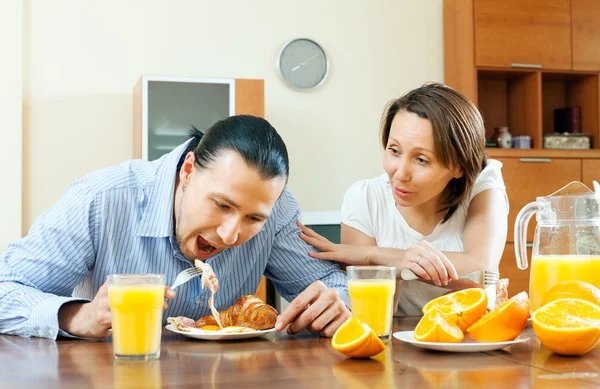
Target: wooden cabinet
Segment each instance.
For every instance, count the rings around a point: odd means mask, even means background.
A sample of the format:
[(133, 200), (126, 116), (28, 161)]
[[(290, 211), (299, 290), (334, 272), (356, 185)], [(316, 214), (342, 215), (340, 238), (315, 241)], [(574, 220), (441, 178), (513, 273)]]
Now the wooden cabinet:
[[(507, 241), (514, 242), (514, 225), (517, 214), (525, 205), (535, 200), (539, 196), (550, 195), (572, 181), (581, 181), (581, 159), (535, 158), (494, 158), (503, 163), (502, 172), (510, 204)], [(532, 243), (535, 226), (535, 218), (529, 222), (527, 237), (527, 243)]]
[(518, 0), (475, 0), (474, 5), (475, 40), (475, 65), (479, 67), (497, 67), (534, 66), (541, 67), (545, 69), (557, 69), (570, 70), (572, 66), (571, 59), (571, 0), (530, 0), (526, 1)]
[(187, 139), (190, 126), (194, 126), (202, 131), (217, 121), (236, 114), (249, 114), (264, 117), (264, 80), (223, 79), (181, 77), (142, 76), (134, 87), (134, 118), (133, 123), (134, 129), (133, 153), (135, 158), (154, 160), (167, 153)]
[[(600, 31), (594, 23), (596, 13), (600, 18), (600, 1), (586, 0), (572, 0), (533, 0), (524, 2), (519, 0), (444, 0), (444, 57), (445, 83), (463, 93), (479, 107), (483, 115), (488, 140), (496, 127), (508, 126), (513, 136), (530, 136), (533, 149), (543, 149), (543, 136), (555, 132), (554, 109), (574, 106), (581, 107), (581, 132), (591, 136), (593, 149), (600, 149), (600, 67), (593, 69), (596, 55), (600, 60)], [(533, 68), (515, 67), (514, 63), (541, 65)], [(576, 55), (577, 70), (573, 70), (571, 48)], [(571, 28), (571, 14), (575, 20)]]
[[(593, 179), (600, 180), (600, 29), (597, 22), (600, 18), (600, 0), (444, 0), (444, 57), (445, 83), (463, 93), (477, 105), (482, 112), (488, 140), (495, 127), (508, 126), (513, 136), (522, 135), (531, 136), (532, 149), (486, 149), (489, 157), (500, 160), (504, 165), (502, 172), (505, 181), (510, 204), (507, 243), (500, 268), (502, 276), (511, 278), (509, 290), (511, 295), (528, 288), (529, 270), (521, 271), (516, 268), (514, 253), (514, 221), (521, 208), (538, 197), (551, 194), (572, 181), (582, 181), (591, 188)], [(581, 132), (592, 136), (592, 150), (552, 150), (543, 148), (544, 135), (554, 132), (554, 109), (578, 105), (581, 109)], [(529, 224), (527, 242), (531, 245), (536, 222), (534, 217)], [(515, 63), (540, 66), (529, 67), (514, 66)]]
[(599, 75), (596, 73), (566, 73), (542, 72), (542, 85), (541, 89), (542, 97), (542, 134), (549, 134), (555, 132), (554, 121), (554, 109), (572, 106), (577, 106), (581, 108), (581, 132), (592, 135), (592, 148), (596, 149), (600, 148), (600, 129), (599, 122), (600, 118), (599, 101)]
[(572, 38), (572, 66), (573, 70), (577, 70), (600, 71), (600, 45), (596, 42), (600, 42), (600, 30), (598, 22), (600, 19), (600, 1), (596, 0), (571, 0)]
[(593, 190), (593, 180), (600, 182), (600, 160), (594, 159), (584, 159), (582, 162), (582, 182), (591, 189)]
[(533, 145), (538, 145), (542, 143), (542, 119), (541, 114), (542, 100), (539, 91), (541, 83), (541, 76), (539, 72), (519, 69), (497, 70), (487, 70), (479, 69), (477, 73), (478, 97), (478, 105), (482, 113), (486, 130), (486, 138), (490, 139), (495, 127), (508, 126), (513, 135), (527, 135), (531, 137)]
[[(530, 269), (528, 268), (524, 270), (519, 269), (516, 264), (516, 260), (514, 248), (514, 243), (507, 243), (500, 263), (499, 269), (501, 278), (509, 278), (509, 284), (508, 291), (510, 297), (522, 291), (528, 292), (529, 288), (529, 281)], [(531, 260), (532, 249), (530, 246), (527, 250), (529, 265)]]

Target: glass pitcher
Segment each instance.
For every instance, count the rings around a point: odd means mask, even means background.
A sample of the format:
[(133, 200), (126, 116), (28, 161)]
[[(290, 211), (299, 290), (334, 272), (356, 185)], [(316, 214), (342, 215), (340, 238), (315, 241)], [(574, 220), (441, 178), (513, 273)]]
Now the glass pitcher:
[(588, 282), (600, 288), (600, 208), (597, 196), (580, 182), (573, 182), (549, 196), (537, 197), (536, 201), (528, 204), (520, 210), (515, 221), (514, 236), (516, 261), (519, 269), (524, 270), (528, 267), (526, 244), (528, 222), (535, 212), (537, 222), (534, 237), (531, 264), (529, 294), (532, 312), (540, 307), (544, 294), (557, 283), (568, 280), (578, 280)]

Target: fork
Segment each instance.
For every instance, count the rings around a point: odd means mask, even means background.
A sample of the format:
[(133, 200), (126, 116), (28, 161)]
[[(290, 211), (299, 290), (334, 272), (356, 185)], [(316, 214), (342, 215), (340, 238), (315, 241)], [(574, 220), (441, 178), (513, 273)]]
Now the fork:
[(201, 275), (202, 275), (202, 271), (200, 269), (193, 267), (186, 269), (179, 273), (176, 278), (175, 281), (171, 287), (173, 290), (177, 287), (187, 282), (192, 279)]
[[(498, 282), (500, 276), (498, 272), (485, 270), (479, 270), (481, 271), (476, 271), (465, 276), (459, 276), (459, 279), (464, 279), (469, 280), (480, 285), (488, 286), (489, 285), (496, 285)], [(408, 268), (401, 269), (400, 277), (404, 280), (416, 280), (421, 278)]]

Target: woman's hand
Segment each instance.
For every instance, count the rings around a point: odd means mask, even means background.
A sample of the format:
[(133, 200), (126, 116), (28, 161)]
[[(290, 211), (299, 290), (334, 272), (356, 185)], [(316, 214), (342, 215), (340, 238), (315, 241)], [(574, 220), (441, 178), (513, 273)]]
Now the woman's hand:
[(343, 269), (348, 265), (370, 265), (367, 253), (368, 246), (364, 246), (340, 244), (333, 243), (324, 237), (320, 235), (311, 229), (298, 222), (297, 224), (303, 232), (299, 234), (300, 238), (317, 249), (321, 250), (321, 252), (309, 252), (308, 254), (313, 258), (324, 260), (338, 261)]
[(432, 246), (426, 241), (422, 241), (417, 244), (411, 246), (405, 251), (404, 256), (406, 267), (413, 271), (415, 274), (424, 280), (431, 281), (438, 286), (447, 285), (450, 281), (458, 279), (458, 275), (454, 266), (446, 256), (440, 251)]

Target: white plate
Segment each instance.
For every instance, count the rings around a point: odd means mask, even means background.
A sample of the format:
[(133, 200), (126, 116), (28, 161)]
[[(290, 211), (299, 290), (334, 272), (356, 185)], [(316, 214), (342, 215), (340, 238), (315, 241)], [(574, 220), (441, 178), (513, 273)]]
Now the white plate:
[(393, 333), (394, 337), (404, 342), (409, 343), (417, 347), (432, 350), (452, 352), (476, 352), (496, 350), (512, 345), (528, 341), (531, 338), (524, 336), (520, 336), (516, 339), (512, 341), (500, 342), (478, 342), (474, 340), (468, 339), (458, 343), (425, 342), (414, 339), (414, 331), (402, 331)]
[(192, 338), (196, 339), (209, 340), (239, 340), (252, 338), (264, 335), (275, 331), (275, 328), (250, 332), (230, 333), (223, 333), (216, 331), (208, 331), (197, 329), (193, 329), (189, 332), (181, 331), (174, 327), (169, 324), (165, 328), (170, 331), (179, 334)]

